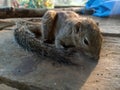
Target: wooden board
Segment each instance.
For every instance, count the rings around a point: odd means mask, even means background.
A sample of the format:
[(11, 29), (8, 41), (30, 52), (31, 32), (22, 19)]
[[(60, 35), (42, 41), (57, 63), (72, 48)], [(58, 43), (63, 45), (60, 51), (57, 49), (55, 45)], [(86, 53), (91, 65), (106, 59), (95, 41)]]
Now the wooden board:
[(13, 34), (13, 30), (4, 30), (0, 31), (0, 83), (3, 83), (15, 88), (17, 88), (21, 90), (68, 90), (120, 90), (120, 37), (115, 35), (120, 35), (119, 34), (120, 29), (119, 26), (120, 26), (119, 19), (111, 18), (104, 19), (92, 17), (97, 21), (99, 21), (101, 27), (103, 31), (105, 30), (107, 33), (114, 34), (114, 35), (104, 36), (104, 38), (100, 59), (98, 62), (92, 60), (87, 58), (87, 57), (80, 55), (82, 54), (77, 54), (73, 57), (71, 57), (74, 62), (78, 63), (78, 66), (71, 66), (55, 64), (48, 58), (41, 58), (37, 56), (32, 53), (25, 51), (15, 42)]

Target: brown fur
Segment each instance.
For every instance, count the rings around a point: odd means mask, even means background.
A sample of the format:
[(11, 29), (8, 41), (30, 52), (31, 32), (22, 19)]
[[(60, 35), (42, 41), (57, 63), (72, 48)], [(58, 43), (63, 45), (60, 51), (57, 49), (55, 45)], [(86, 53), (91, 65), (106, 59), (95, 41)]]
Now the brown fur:
[(71, 46), (75, 47), (79, 49), (82, 49), (85, 54), (96, 59), (100, 58), (99, 57), (101, 47), (102, 43), (102, 37), (100, 33), (100, 30), (98, 26), (94, 20), (89, 18), (82, 17), (75, 13), (76, 12), (68, 11), (61, 11), (57, 12), (52, 10), (46, 12), (42, 19), (41, 27), (42, 33), (42, 38), (44, 42), (51, 43), (55, 43), (56, 48), (63, 48)]

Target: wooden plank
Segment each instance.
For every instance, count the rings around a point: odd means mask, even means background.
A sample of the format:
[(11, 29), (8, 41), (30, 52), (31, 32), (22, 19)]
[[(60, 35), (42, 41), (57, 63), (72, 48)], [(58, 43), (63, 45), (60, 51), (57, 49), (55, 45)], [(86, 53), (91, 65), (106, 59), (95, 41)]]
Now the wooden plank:
[(32, 90), (36, 89), (37, 90), (41, 89), (46, 90), (120, 90), (120, 37), (112, 37), (111, 35), (113, 34), (113, 36), (115, 35), (119, 35), (120, 27), (119, 29), (120, 24), (120, 20), (117, 18), (101, 18), (91, 17), (93, 18), (97, 21), (99, 22), (102, 32), (105, 33), (110, 34), (110, 35), (110, 36), (104, 36), (103, 38), (103, 42), (100, 59), (98, 62), (93, 61), (90, 59), (86, 57), (81, 54), (77, 54), (73, 57), (71, 57), (72, 61), (79, 64), (77, 65), (79, 66), (71, 66), (55, 64), (53, 61), (48, 58), (42, 58), (38, 57), (32, 53), (25, 51), (20, 47), (18, 45), (15, 41), (13, 35), (13, 30), (9, 31), (5, 30), (0, 31), (0, 83), (3, 83), (8, 85), (12, 87), (24, 90)]
[[(65, 89), (72, 90), (119, 90), (120, 88), (120, 38), (118, 37), (104, 37), (104, 40), (101, 53), (101, 57), (99, 61), (97, 62), (93, 61), (90, 59), (86, 57), (81, 54), (77, 54), (73, 57), (71, 57), (73, 61), (74, 62), (78, 63), (78, 66), (70, 66), (55, 64), (48, 58), (41, 58), (29, 52), (24, 51), (22, 48), (18, 47), (18, 44), (14, 41), (13, 32), (14, 31), (10, 31), (4, 30), (0, 32), (0, 78), (0, 82), (11, 86), (18, 89), (27, 90), (41, 89), (46, 90), (67, 90)], [(20, 86), (22, 85), (23, 87)]]
[[(4, 8), (0, 8), (0, 17), (1, 19), (6, 18), (24, 18), (37, 17), (42, 17), (47, 10), (51, 10), (49, 9), (44, 9), (40, 8), (36, 9), (20, 8), (17, 8), (8, 7)], [(72, 8), (64, 8), (58, 9), (60, 8), (53, 9), (57, 11), (60, 10), (62, 11), (65, 10), (78, 12), (80, 8), (74, 8), (70, 7)]]
[(98, 22), (99, 22), (99, 25), (101, 29), (101, 31), (104, 35), (109, 36), (113, 36), (120, 37), (120, 18), (118, 17), (114, 17), (102, 18), (90, 16), (87, 16), (92, 18)]

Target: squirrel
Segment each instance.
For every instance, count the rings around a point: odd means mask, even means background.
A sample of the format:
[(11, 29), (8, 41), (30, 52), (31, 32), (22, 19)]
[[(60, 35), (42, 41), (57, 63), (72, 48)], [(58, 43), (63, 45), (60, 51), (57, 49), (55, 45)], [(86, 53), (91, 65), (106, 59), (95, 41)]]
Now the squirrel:
[(41, 38), (38, 38), (42, 40), (42, 42), (50, 44), (55, 44), (55, 47), (59, 49), (69, 48), (70, 47), (74, 47), (78, 49), (76, 50), (80, 50), (84, 52), (83, 53), (91, 58), (98, 60), (99, 58), (102, 42), (102, 36), (100, 32), (100, 29), (98, 25), (93, 19), (86, 17), (81, 16), (76, 13), (72, 11), (60, 11), (48, 10), (44, 15), (42, 18), (40, 26), (40, 29), (34, 30), (30, 30), (31, 32), (35, 34), (35, 37), (37, 34), (37, 37), (41, 36)]
[(53, 10), (50, 10), (46, 12), (42, 18), (41, 25), (41, 33), (43, 41), (49, 43), (54, 43), (56, 48), (74, 47), (78, 49), (81, 49), (84, 53), (84, 54), (89, 56), (90, 57), (95, 59), (99, 59), (100, 49), (101, 51), (102, 40), (102, 36), (100, 32), (100, 28), (98, 27), (98, 23), (97, 23), (92, 19), (87, 17), (83, 17), (72, 11), (59, 11), (57, 12)]

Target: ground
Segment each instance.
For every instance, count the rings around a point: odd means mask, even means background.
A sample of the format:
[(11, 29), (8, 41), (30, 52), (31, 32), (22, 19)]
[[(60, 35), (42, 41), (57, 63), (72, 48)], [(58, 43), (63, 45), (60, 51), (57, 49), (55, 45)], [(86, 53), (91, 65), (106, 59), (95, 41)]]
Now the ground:
[(48, 59), (50, 58), (39, 57), (34, 54), (30, 52), (26, 51), (20, 47), (19, 46), (14, 39), (13, 30), (4, 30), (0, 31), (0, 81), (2, 84), (0, 85), (0, 90), (2, 90), (1, 88), (5, 88), (3, 90), (17, 90), (15, 89), (24, 90), (120, 90), (120, 19), (118, 18), (103, 18), (91, 17), (94, 18), (97, 22), (98, 20), (101, 30), (102, 33), (109, 33), (109, 35), (105, 36), (103, 36), (103, 43), (100, 58), (98, 62), (87, 58), (87, 57), (80, 55), (75, 55), (75, 57), (72, 57), (74, 62), (78, 63), (78, 66), (62, 65), (56, 64), (54, 65), (52, 61)]

